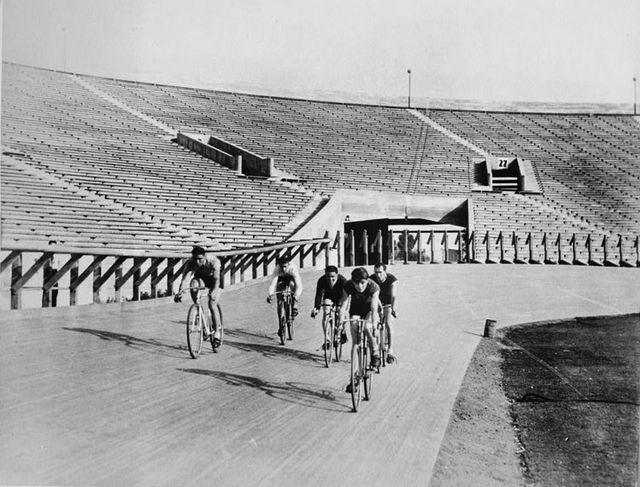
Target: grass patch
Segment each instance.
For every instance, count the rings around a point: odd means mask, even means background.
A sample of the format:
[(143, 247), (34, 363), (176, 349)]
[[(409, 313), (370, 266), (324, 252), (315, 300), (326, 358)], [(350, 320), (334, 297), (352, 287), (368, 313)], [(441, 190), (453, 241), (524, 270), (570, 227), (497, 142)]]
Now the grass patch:
[(527, 480), (538, 485), (578, 485), (583, 486), (638, 485), (638, 440), (640, 365), (640, 315), (616, 317), (580, 318), (575, 320), (531, 326), (518, 326), (503, 330), (502, 373), (504, 392), (511, 405), (510, 410), (522, 447), (521, 453)]

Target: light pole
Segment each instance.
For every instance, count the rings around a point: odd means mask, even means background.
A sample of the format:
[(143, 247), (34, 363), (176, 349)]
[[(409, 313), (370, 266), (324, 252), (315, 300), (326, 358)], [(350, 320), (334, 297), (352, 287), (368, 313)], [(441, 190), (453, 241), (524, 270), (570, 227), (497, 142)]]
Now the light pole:
[(634, 87), (634, 116), (637, 115), (637, 79), (634, 75), (633, 79)]
[(411, 69), (409, 69), (407, 70), (408, 76), (408, 108), (411, 108)]
[(66, 71), (66, 27), (62, 27), (63, 37), (63, 71)]

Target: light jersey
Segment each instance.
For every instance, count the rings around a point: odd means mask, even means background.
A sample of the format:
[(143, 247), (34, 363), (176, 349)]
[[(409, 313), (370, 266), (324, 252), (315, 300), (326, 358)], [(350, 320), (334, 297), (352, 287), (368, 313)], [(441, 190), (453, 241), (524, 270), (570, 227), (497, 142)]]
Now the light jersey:
[(185, 267), (185, 272), (193, 272), (194, 277), (202, 280), (207, 287), (213, 287), (213, 281), (214, 277), (219, 276), (221, 268), (221, 262), (215, 255), (209, 254), (210, 255), (205, 255), (206, 261), (204, 265), (199, 268), (196, 264), (195, 259), (190, 258)]
[(377, 284), (380, 288), (380, 301), (383, 306), (391, 304), (392, 296), (392, 291), (391, 291), (393, 283), (397, 282), (397, 279), (394, 275), (387, 273), (384, 282), (381, 282), (376, 274), (370, 276), (370, 279)]
[(291, 263), (286, 271), (282, 270), (279, 265), (276, 267), (272, 275), (272, 281), (267, 294), (272, 295), (276, 292), (276, 288), (281, 289), (287, 286), (295, 285), (295, 292), (296, 298), (300, 297), (302, 290), (302, 285), (299, 270)]
[(367, 316), (371, 310), (371, 304), (374, 293), (381, 291), (378, 285), (370, 279), (368, 279), (367, 284), (363, 292), (358, 292), (353, 281), (351, 280), (347, 281), (344, 286), (344, 292), (351, 297), (350, 308), (349, 313), (351, 316), (358, 315), (363, 318)]

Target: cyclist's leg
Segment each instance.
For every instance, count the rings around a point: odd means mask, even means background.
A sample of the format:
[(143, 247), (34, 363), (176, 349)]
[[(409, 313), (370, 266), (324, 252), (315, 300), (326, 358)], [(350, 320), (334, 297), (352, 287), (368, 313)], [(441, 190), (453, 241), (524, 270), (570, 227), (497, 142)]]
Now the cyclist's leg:
[(212, 317), (212, 323), (214, 338), (220, 339), (219, 324), (221, 321), (219, 314), (218, 306), (217, 305), (219, 301), (221, 293), (221, 289), (217, 288), (219, 289), (215, 292), (210, 288), (208, 303), (211, 319)]
[(379, 351), (375, 345), (373, 333), (373, 326), (371, 313), (370, 311), (366, 318), (367, 321), (365, 325), (365, 333), (368, 338), (368, 343), (370, 351), (371, 357), (371, 362), (372, 366), (376, 366), (379, 362), (380, 358)]
[(392, 314), (392, 308), (389, 306), (385, 308), (385, 319), (387, 331), (387, 346), (388, 354), (391, 358), (393, 356), (392, 347), (393, 343), (393, 339), (394, 323), (393, 322), (394, 318)]
[(295, 299), (296, 286), (294, 281), (291, 281), (289, 285), (290, 293), (291, 291), (292, 303), (292, 318), (295, 318), (298, 314), (298, 305), (296, 297)]

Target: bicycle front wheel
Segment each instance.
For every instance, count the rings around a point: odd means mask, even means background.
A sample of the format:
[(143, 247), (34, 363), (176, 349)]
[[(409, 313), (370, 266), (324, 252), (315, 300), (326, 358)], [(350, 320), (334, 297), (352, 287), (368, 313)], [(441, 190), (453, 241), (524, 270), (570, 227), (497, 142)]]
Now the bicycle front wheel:
[(323, 346), (325, 363), (326, 367), (330, 367), (330, 365), (332, 360), (334, 343), (334, 328), (333, 321), (329, 315), (325, 315), (323, 320), (324, 340)]
[(373, 370), (370, 366), (371, 356), (368, 342), (366, 339), (364, 342), (361, 365), (363, 373), (364, 397), (365, 400), (370, 400), (371, 396), (371, 391), (373, 374)]
[(359, 347), (356, 345), (352, 346), (351, 357), (351, 395), (353, 408), (353, 412), (357, 412), (361, 400), (362, 394), (361, 382), (362, 374), (360, 358), (360, 354), (358, 352)]
[(187, 343), (190, 355), (195, 360), (200, 354), (202, 346), (204, 329), (203, 325), (203, 314), (199, 306), (194, 304), (189, 308), (186, 325)]

